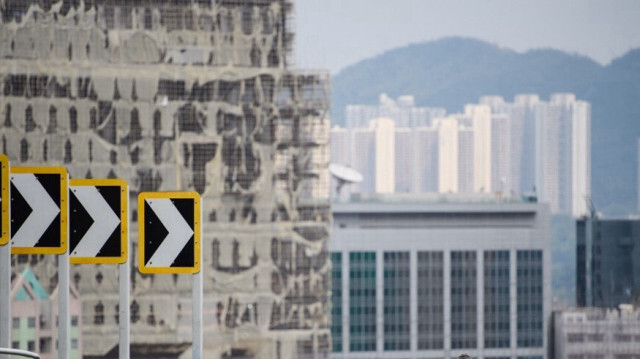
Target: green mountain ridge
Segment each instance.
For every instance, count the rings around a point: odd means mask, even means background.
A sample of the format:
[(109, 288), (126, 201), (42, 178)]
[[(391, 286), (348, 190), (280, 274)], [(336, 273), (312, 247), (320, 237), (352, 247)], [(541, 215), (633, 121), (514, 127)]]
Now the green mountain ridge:
[(516, 94), (535, 93), (547, 101), (552, 93), (573, 92), (579, 99), (590, 101), (592, 109), (592, 199), (598, 211), (611, 216), (621, 216), (637, 212), (637, 140), (640, 136), (640, 49), (635, 49), (603, 66), (587, 57), (551, 49), (539, 49), (521, 53), (478, 40), (458, 37), (411, 45), (389, 51), (348, 67), (333, 77), (333, 99), (332, 122), (339, 125), (344, 124), (344, 110), (347, 104), (376, 104), (381, 93), (386, 93), (393, 98), (407, 94), (414, 95), (418, 106), (444, 107), (450, 113), (460, 112), (466, 103), (475, 103), (482, 95), (500, 95), (510, 102)]

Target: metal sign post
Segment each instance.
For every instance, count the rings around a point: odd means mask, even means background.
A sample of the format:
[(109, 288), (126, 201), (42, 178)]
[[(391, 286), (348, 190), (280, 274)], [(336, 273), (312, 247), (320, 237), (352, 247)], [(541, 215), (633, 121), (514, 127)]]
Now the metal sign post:
[(138, 212), (139, 254), (138, 265), (141, 273), (158, 274), (193, 274), (192, 297), (193, 308), (192, 313), (192, 358), (201, 359), (203, 347), (202, 338), (203, 281), (201, 270), (202, 256), (201, 246), (202, 230), (202, 207), (200, 203), (200, 195), (195, 192), (144, 192), (139, 194), (138, 201)]
[(0, 245), (0, 290), (3, 294), (0, 297), (0, 347), (7, 348), (11, 348), (11, 295), (10, 297), (11, 289), (11, 266), (10, 245)]
[(11, 298), (9, 294), (11, 293), (11, 267), (10, 246), (8, 242), (10, 230), (9, 213), (9, 163), (8, 158), (4, 155), (0, 154), (0, 293), (6, 293), (0, 296), (0, 347), (11, 348)]
[(130, 324), (129, 305), (130, 269), (128, 261), (129, 251), (128, 200), (128, 187), (126, 181), (119, 179), (79, 179), (70, 181), (69, 204), (70, 241), (69, 241), (71, 264), (99, 263), (106, 264), (113, 263), (118, 264), (119, 278), (119, 359), (128, 359), (130, 352)]
[(70, 325), (69, 308), (69, 255), (68, 251), (58, 256), (58, 275), (59, 279), (58, 288), (59, 313), (58, 318), (58, 359), (68, 359), (70, 352), (70, 333), (69, 329)]
[[(129, 238), (130, 230), (128, 225), (125, 233), (126, 236), (125, 250), (127, 254), (127, 260), (123, 263), (119, 264), (119, 293), (120, 297), (119, 312), (119, 335), (120, 339), (119, 344), (119, 359), (130, 359), (130, 264), (128, 260), (130, 249), (130, 243)], [(126, 196), (126, 200), (127, 206), (129, 201), (129, 193), (128, 186), (125, 186)], [(125, 221), (128, 221), (128, 212), (125, 208)]]
[(119, 359), (129, 359), (130, 355), (130, 303), (129, 305), (130, 295), (129, 291), (130, 285), (130, 265), (128, 261), (119, 265), (119, 295), (120, 297), (119, 312)]
[[(203, 335), (202, 330), (203, 324), (202, 320), (203, 304), (203, 271), (201, 267), (198, 272), (193, 275), (192, 296), (193, 305), (192, 314), (192, 359), (201, 359), (203, 356)], [(203, 219), (202, 207), (198, 218), (201, 224)], [(200, 262), (201, 264), (203, 261), (203, 254), (201, 250), (199, 254)], [(200, 237), (202, 237), (203, 226), (200, 226)]]

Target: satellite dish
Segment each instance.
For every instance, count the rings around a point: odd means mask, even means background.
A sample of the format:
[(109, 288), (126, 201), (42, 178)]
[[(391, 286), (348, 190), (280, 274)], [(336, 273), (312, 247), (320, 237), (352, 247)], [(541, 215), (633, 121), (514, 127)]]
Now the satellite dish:
[(336, 190), (339, 197), (340, 191), (343, 185), (353, 183), (359, 183), (363, 181), (363, 175), (357, 171), (349, 167), (339, 164), (333, 163), (329, 165), (329, 170), (333, 177), (337, 180)]

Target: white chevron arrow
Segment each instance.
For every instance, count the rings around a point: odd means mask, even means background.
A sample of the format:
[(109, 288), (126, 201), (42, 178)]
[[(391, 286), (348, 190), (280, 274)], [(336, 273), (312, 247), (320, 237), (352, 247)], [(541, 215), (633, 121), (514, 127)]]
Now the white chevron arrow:
[(11, 239), (13, 247), (34, 247), (60, 211), (59, 207), (54, 201), (38, 180), (34, 174), (12, 174), (11, 181), (23, 197), (32, 210), (30, 214), (15, 234)]
[(94, 222), (76, 246), (71, 254), (72, 257), (95, 257), (103, 247), (106, 242), (115, 229), (120, 223), (120, 219), (108, 204), (95, 186), (72, 186), (72, 191), (82, 205), (94, 220)]
[(170, 267), (194, 233), (192, 229), (177, 209), (169, 198), (156, 198), (145, 200), (157, 216), (168, 232), (165, 238), (149, 260), (146, 266), (151, 267)]

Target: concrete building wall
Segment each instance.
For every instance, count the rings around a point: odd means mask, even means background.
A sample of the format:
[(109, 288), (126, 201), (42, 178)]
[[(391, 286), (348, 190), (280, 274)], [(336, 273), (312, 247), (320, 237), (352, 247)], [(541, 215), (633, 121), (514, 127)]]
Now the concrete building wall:
[(450, 116), (450, 117), (435, 120), (435, 125), (438, 130), (439, 135), (438, 152), (438, 170), (439, 178), (438, 191), (444, 193), (454, 193), (458, 192), (458, 168), (459, 154), (458, 123), (456, 119)]
[(503, 196), (510, 196), (511, 193), (517, 193), (514, 188), (513, 182), (514, 180), (512, 167), (513, 163), (512, 156), (517, 154), (512, 153), (511, 127), (511, 120), (508, 115), (500, 114), (492, 115), (491, 122), (491, 136), (492, 140), (491, 153), (491, 192), (498, 193)]
[(415, 130), (407, 128), (395, 128), (394, 171), (395, 186), (394, 193), (413, 193), (417, 192), (417, 185), (416, 181), (419, 177), (419, 170), (417, 167), (418, 155), (417, 151), (418, 147), (414, 133)]
[(395, 124), (391, 119), (385, 118), (381, 118), (371, 121), (370, 125), (374, 132), (375, 136), (375, 193), (393, 193), (395, 190)]
[(473, 174), (474, 172), (473, 192), (479, 192), (490, 193), (492, 190), (491, 184), (492, 152), (492, 130), (491, 107), (484, 105), (465, 105), (465, 115), (470, 116), (472, 121), (474, 137), (473, 154)]

